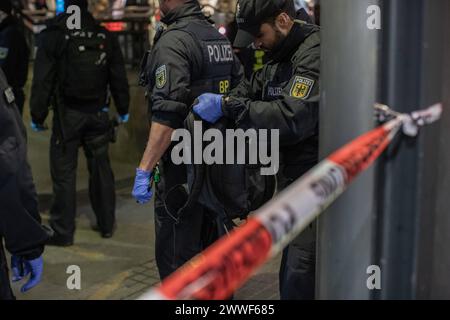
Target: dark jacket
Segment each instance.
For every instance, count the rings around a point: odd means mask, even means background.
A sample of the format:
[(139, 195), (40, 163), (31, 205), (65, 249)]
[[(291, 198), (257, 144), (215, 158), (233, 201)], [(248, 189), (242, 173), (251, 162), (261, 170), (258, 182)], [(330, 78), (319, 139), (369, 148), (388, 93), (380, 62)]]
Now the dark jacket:
[(224, 115), (239, 122), (239, 126), (258, 129), (278, 129), (280, 133), (281, 168), (279, 177), (288, 181), (281, 182), (281, 186), (288, 184), (299, 177), (315, 164), (318, 159), (319, 86), (320, 62), (320, 44), (319, 27), (296, 21), (290, 33), (274, 52), (269, 62), (260, 70), (253, 74), (250, 80), (245, 80), (236, 88), (232, 91), (223, 106)]
[(14, 17), (9, 16), (0, 23), (0, 66), (4, 72), (10, 86), (14, 88), (23, 88), (27, 80), (28, 70), (29, 49), (24, 36), (19, 27), (18, 22)]
[(0, 69), (0, 189), (0, 239), (4, 237), (7, 250), (12, 254), (24, 256), (28, 259), (34, 259), (41, 255), (48, 236), (47, 232), (41, 227), (37, 203), (37, 198), (31, 176), (31, 171), (27, 161), (26, 132), (21, 117), (13, 100), (12, 90), (9, 90), (4, 75)]
[[(30, 104), (32, 119), (36, 124), (42, 124), (45, 120), (48, 114), (49, 107), (52, 103), (52, 99), (56, 93), (59, 83), (57, 78), (61, 68), (61, 63), (70, 63), (69, 61), (65, 62), (66, 36), (68, 30), (66, 26), (66, 21), (70, 15), (62, 14), (47, 22), (47, 28), (39, 35), (37, 47), (38, 47), (36, 58), (34, 65), (34, 74)], [(108, 69), (108, 84), (118, 112), (119, 114), (123, 115), (128, 113), (130, 99), (128, 82), (122, 54), (117, 38), (112, 34), (104, 29), (108, 42)], [(86, 11), (82, 11), (81, 16), (81, 22), (82, 28), (96, 26), (97, 23), (90, 13)], [(98, 111), (106, 105), (97, 105), (67, 105), (63, 107), (73, 107), (78, 109)], [(105, 85), (103, 94), (105, 98), (104, 100), (106, 104), (108, 87)], [(98, 79), (92, 78), (93, 83)]]
[[(183, 127), (183, 122), (186, 117), (195, 98), (191, 86), (193, 82), (200, 78), (205, 63), (202, 49), (191, 35), (183, 30), (193, 23), (199, 25), (205, 32), (209, 32), (212, 36), (226, 41), (203, 15), (197, 1), (189, 1), (169, 13), (161, 20), (169, 27), (155, 40), (155, 44), (152, 50), (146, 68), (149, 84), (149, 108), (152, 121), (166, 125), (175, 129)], [(231, 78), (230, 88), (236, 86), (242, 78), (243, 73), (241, 64), (234, 55), (233, 67), (230, 74)], [(157, 70), (162, 67), (166, 69), (167, 84), (159, 89), (156, 82)], [(207, 89), (197, 95), (211, 91)]]

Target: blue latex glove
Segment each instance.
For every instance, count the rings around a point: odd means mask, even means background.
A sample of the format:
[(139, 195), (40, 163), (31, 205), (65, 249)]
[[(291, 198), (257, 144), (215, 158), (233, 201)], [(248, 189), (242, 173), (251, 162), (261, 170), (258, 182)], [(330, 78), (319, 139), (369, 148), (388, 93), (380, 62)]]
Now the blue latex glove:
[(120, 124), (127, 123), (129, 120), (129, 114), (124, 114), (126, 115), (119, 115), (119, 122)]
[(152, 171), (145, 171), (138, 168), (137, 167), (135, 181), (132, 193), (132, 195), (136, 200), (140, 204), (144, 204), (150, 201), (153, 195), (151, 188), (152, 180)]
[(210, 123), (214, 123), (218, 121), (223, 116), (222, 107), (222, 95), (207, 93), (198, 97), (198, 104), (194, 105), (193, 111), (204, 120)]
[(48, 129), (45, 125), (39, 124), (37, 124), (32, 121), (31, 124), (31, 129), (35, 132), (42, 132), (47, 130)]
[(13, 255), (11, 258), (11, 266), (13, 277), (12, 281), (15, 282), (22, 280), (25, 277), (30, 274), (28, 282), (23, 285), (20, 292), (25, 292), (31, 289), (40, 283), (42, 278), (43, 270), (43, 260), (42, 256), (33, 260), (27, 260), (22, 257)]

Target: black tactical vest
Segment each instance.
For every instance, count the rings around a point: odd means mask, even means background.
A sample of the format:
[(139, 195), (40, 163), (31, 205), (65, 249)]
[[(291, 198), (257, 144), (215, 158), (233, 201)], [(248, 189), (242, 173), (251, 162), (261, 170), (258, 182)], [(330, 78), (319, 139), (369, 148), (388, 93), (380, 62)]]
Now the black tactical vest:
[[(188, 33), (198, 45), (202, 53), (202, 66), (201, 70), (192, 70), (191, 79), (191, 83), (189, 87), (190, 92), (189, 101), (183, 101), (188, 105), (192, 105), (195, 99), (203, 93), (209, 93), (224, 94), (228, 93), (231, 88), (231, 77), (234, 60), (234, 56), (232, 46), (226, 37), (222, 35), (206, 20), (199, 19), (197, 20), (188, 20), (175, 23), (162, 33), (155, 37), (155, 46), (159, 39), (169, 32), (176, 30), (182, 31)], [(141, 64), (140, 85), (145, 87), (148, 83), (148, 78), (147, 61), (152, 52), (147, 52)]]
[(94, 104), (103, 107), (106, 102), (106, 95), (108, 82), (109, 44), (108, 45), (106, 30), (99, 26), (95, 25), (88, 28), (66, 32), (65, 36), (64, 69), (62, 77), (62, 93), (64, 98), (67, 103), (74, 105)]
[(190, 87), (192, 101), (201, 94), (209, 92), (209, 93), (226, 94), (231, 88), (231, 76), (234, 60), (233, 50), (231, 44), (226, 37), (218, 33), (216, 29), (206, 21), (197, 20), (199, 21), (192, 21), (184, 25), (180, 24), (180, 30), (189, 33), (198, 44), (202, 51), (203, 57), (203, 61), (202, 70), (198, 73), (193, 75), (193, 80)]

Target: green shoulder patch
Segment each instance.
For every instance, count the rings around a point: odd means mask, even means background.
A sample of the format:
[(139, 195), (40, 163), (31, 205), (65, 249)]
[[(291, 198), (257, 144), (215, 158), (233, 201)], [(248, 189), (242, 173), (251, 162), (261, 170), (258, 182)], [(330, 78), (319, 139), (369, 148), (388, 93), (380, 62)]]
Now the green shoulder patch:
[(167, 82), (167, 69), (166, 65), (163, 65), (156, 70), (155, 77), (155, 82), (157, 89), (163, 89)]
[(311, 92), (314, 85), (315, 81), (301, 76), (296, 76), (290, 91), (290, 96), (301, 99), (307, 99), (309, 96)]

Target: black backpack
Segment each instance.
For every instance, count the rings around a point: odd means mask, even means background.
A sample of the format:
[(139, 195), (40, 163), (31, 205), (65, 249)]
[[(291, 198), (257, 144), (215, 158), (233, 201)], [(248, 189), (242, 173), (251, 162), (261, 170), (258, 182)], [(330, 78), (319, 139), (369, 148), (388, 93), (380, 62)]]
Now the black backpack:
[(62, 94), (65, 99), (69, 100), (90, 103), (104, 103), (105, 93), (107, 89), (108, 81), (108, 63), (109, 56), (106, 30), (97, 25), (90, 28), (66, 32), (65, 37), (66, 40), (64, 53), (65, 57), (64, 61), (62, 81)]
[[(184, 205), (179, 209), (176, 215), (182, 218), (184, 209), (188, 208), (197, 202), (216, 214), (224, 220), (231, 221), (235, 219), (246, 219), (249, 214), (259, 208), (273, 197), (276, 187), (276, 181), (275, 176), (265, 176), (260, 173), (261, 165), (240, 165), (214, 164), (210, 165), (202, 164), (198, 165), (194, 164), (187, 165), (188, 186), (189, 190), (187, 198)], [(222, 118), (218, 123), (210, 125), (203, 121), (203, 126), (204, 130), (212, 128), (218, 129), (225, 135), (226, 129), (235, 129), (234, 122)], [(185, 127), (193, 136), (194, 128), (194, 121), (202, 121), (192, 111), (185, 120)]]

